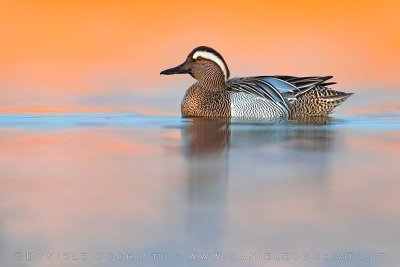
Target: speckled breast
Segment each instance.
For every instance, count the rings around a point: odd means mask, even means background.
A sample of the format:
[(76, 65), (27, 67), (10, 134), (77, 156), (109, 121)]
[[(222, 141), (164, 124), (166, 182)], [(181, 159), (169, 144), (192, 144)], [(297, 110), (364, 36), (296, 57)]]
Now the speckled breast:
[(230, 100), (230, 95), (227, 91), (219, 92), (213, 92), (194, 86), (193, 86), (187, 90), (181, 104), (181, 109), (182, 115), (190, 117), (230, 117), (231, 115), (230, 109), (231, 105)]

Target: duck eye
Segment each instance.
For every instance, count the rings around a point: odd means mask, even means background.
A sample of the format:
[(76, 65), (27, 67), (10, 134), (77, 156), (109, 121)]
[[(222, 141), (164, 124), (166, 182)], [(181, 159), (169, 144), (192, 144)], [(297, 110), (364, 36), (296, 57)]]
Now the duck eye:
[(202, 60), (203, 58), (199, 56), (199, 57), (196, 58), (196, 61)]

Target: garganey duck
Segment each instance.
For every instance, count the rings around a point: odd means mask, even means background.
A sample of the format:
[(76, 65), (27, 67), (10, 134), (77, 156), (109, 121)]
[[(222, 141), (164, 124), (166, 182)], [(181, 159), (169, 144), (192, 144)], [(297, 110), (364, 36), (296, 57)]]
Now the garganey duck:
[(333, 76), (318, 77), (268, 76), (259, 76), (236, 78), (229, 79), (230, 73), (226, 63), (221, 54), (209, 47), (201, 46), (194, 49), (187, 57), (184, 63), (174, 68), (165, 70), (160, 73), (166, 75), (187, 73), (197, 80), (186, 92), (181, 104), (182, 115), (189, 117), (228, 117), (251, 118), (292, 118), (308, 116), (325, 116), (331, 113), (333, 109), (347, 99), (352, 94), (333, 90), (326, 86), (336, 84), (328, 81)]

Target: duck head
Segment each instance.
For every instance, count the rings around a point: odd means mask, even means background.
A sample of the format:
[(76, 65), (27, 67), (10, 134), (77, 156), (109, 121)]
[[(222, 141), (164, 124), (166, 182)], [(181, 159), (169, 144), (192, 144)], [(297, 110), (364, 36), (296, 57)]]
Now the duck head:
[(185, 61), (180, 65), (176, 67), (162, 71), (160, 74), (168, 75), (175, 74), (190, 74), (194, 78), (201, 84), (206, 84), (212, 81), (217, 82), (217, 81), (225, 83), (229, 78), (230, 73), (226, 63), (222, 56), (215, 50), (209, 47), (205, 46), (201, 46), (194, 49), (187, 57)]

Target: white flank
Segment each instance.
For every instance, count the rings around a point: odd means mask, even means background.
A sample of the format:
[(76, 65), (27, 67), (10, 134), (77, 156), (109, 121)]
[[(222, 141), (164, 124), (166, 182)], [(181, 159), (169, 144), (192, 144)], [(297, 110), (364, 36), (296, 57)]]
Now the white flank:
[(227, 70), (225, 65), (223, 61), (217, 56), (213, 53), (206, 51), (198, 51), (194, 53), (193, 58), (194, 59), (198, 59), (196, 58), (201, 57), (207, 59), (208, 59), (214, 62), (219, 66), (223, 73), (226, 81), (228, 79), (227, 74)]
[(280, 104), (263, 97), (255, 96), (247, 93), (241, 92), (230, 93), (231, 109), (231, 118), (254, 118), (267, 119), (286, 118), (290, 117), (288, 111)]

